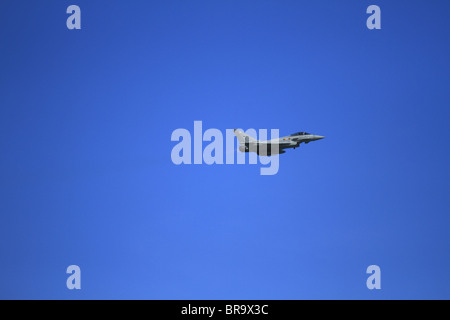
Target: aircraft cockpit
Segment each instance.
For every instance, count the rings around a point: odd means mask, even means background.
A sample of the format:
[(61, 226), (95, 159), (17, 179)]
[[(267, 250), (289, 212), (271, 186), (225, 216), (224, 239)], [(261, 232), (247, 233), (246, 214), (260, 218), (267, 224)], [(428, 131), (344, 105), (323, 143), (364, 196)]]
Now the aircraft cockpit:
[(289, 136), (307, 135), (310, 135), (310, 133), (304, 132), (296, 132), (298, 133), (294, 133)]

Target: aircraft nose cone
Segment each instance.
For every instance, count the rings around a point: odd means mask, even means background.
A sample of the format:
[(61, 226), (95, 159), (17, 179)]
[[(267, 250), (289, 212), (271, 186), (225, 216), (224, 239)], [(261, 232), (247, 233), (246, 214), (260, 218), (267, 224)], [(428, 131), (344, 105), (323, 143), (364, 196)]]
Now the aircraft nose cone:
[(317, 135), (315, 136), (315, 140), (318, 140), (323, 139), (326, 137)]

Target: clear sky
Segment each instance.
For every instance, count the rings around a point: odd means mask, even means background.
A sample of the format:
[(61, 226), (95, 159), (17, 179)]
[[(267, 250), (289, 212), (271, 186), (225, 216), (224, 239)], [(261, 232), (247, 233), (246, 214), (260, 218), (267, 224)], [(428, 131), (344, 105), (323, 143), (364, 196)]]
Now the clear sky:
[[(449, 1), (286, 1), (265, 0), (171, 1), (42, 1), (2, 0), (0, 10), (0, 298), (65, 299), (385, 299), (450, 299), (450, 192), (449, 155), (450, 86)], [(171, 132), (180, 127), (192, 131), (195, 120), (202, 120), (204, 128), (280, 129), (280, 136), (302, 130), (327, 137), (281, 155), (279, 173), (272, 176), (260, 176), (260, 165), (173, 165)], [(66, 268), (73, 263), (81, 268), (81, 291), (66, 289)], [(73, 3), (81, 7), (81, 30), (66, 29), (66, 8)], [(375, 264), (381, 267), (381, 290), (366, 289), (366, 267)], [(368, 30), (366, 8), (373, 3), (381, 7), (381, 30)]]

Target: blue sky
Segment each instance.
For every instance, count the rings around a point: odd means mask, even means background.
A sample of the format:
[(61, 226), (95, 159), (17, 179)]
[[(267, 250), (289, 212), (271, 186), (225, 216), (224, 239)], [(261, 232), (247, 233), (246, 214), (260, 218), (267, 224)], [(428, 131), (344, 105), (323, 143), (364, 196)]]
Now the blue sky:
[[(188, 1), (45, 1), (5, 1), (0, 6), (0, 299), (450, 299), (449, 173), (450, 63), (448, 1)], [(171, 132), (179, 127), (193, 130), (194, 120), (202, 120), (204, 129), (255, 128), (280, 129), (280, 136), (303, 130), (327, 137), (281, 155), (278, 175), (260, 176), (260, 165), (173, 165)], [(66, 8), (73, 3), (81, 6), (82, 30), (66, 29)], [(381, 6), (382, 30), (366, 29), (366, 8), (373, 3)], [(81, 291), (66, 289), (66, 267), (73, 264), (81, 266)], [(366, 268), (373, 263), (381, 267), (381, 290), (366, 289)]]

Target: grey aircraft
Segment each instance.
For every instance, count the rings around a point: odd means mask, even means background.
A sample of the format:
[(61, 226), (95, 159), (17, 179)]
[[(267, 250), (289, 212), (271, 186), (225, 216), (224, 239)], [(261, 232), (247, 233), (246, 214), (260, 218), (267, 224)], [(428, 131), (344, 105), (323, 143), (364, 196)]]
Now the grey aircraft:
[(299, 147), (302, 142), (307, 143), (325, 138), (324, 136), (317, 135), (313, 135), (309, 133), (305, 132), (298, 132), (281, 138), (263, 141), (256, 140), (256, 139), (246, 134), (240, 129), (234, 129), (234, 132), (240, 144), (239, 151), (244, 152), (255, 152), (259, 155), (267, 156), (285, 153), (284, 149), (293, 148)]

